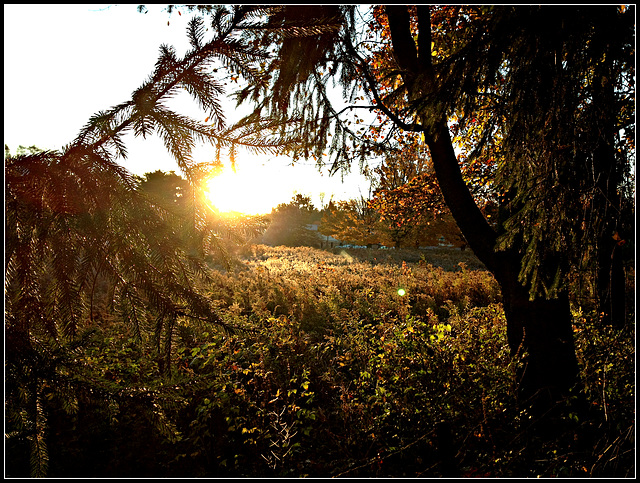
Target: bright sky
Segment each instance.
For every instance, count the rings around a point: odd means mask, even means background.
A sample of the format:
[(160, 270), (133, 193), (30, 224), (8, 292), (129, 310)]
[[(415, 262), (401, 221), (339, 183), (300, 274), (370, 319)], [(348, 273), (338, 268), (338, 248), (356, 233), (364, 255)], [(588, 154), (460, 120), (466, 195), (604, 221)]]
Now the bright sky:
[[(4, 141), (14, 153), (18, 145), (35, 146), (44, 149), (59, 149), (73, 140), (92, 114), (129, 99), (132, 93), (152, 72), (162, 42), (174, 46), (181, 57), (189, 47), (186, 32), (189, 15), (167, 14), (161, 6), (148, 6), (148, 14), (137, 13), (135, 5), (10, 5), (4, 4)], [(236, 190), (228, 190), (227, 201), (233, 196), (238, 196), (238, 210), (267, 212), (276, 204), (290, 201), (294, 193), (310, 195), (316, 207), (320, 207), (320, 193), (324, 193), (324, 201), (348, 199), (368, 194), (369, 184), (362, 176), (355, 174), (346, 176), (343, 184), (339, 175), (329, 177), (326, 169), (320, 174), (312, 162), (291, 166), (288, 159), (239, 153), (237, 161), (237, 180), (228, 177), (226, 185), (235, 185)], [(180, 172), (159, 138), (137, 139), (132, 136), (125, 138), (129, 158), (119, 161), (133, 173), (140, 174), (157, 170)], [(212, 148), (204, 146), (195, 151), (194, 159), (199, 162), (211, 160), (214, 155)], [(194, 115), (193, 105), (190, 103), (179, 112)], [(229, 109), (228, 119), (233, 118), (233, 108)], [(227, 209), (233, 209), (233, 203), (228, 203)]]

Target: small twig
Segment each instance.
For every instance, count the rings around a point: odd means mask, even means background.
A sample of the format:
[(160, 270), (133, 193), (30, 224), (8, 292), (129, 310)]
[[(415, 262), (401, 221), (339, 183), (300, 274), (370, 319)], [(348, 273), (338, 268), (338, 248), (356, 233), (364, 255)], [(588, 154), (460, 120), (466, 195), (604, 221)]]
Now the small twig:
[(392, 452), (385, 455), (379, 455), (379, 454), (374, 457), (369, 459), (365, 463), (355, 467), (353, 467), (333, 476), (334, 477), (339, 477), (351, 472), (362, 468), (372, 464), (378, 461), (381, 461), (387, 458), (403, 451), (429, 436), (433, 435), (435, 433), (435, 429), (432, 429), (431, 431), (423, 435), (417, 439), (398, 449)]
[(214, 319), (209, 319), (189, 314), (183, 311), (177, 311), (175, 315), (187, 317), (205, 322), (213, 323), (219, 325), (228, 330), (237, 330), (249, 332), (258, 332), (258, 330), (254, 328), (242, 327), (237, 326), (228, 324), (224, 322), (218, 318)]
[(605, 421), (608, 421), (607, 407), (606, 400), (605, 388), (606, 384), (606, 374), (608, 358), (606, 358), (605, 361), (603, 374), (602, 391), (602, 398), (604, 411)]

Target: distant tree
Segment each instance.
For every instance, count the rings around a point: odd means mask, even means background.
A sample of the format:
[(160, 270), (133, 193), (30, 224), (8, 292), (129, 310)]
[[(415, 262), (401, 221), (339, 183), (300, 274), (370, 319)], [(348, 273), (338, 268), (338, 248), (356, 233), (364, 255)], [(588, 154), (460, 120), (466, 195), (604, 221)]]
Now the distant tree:
[(160, 170), (146, 173), (140, 183), (140, 188), (146, 193), (152, 196), (167, 207), (182, 208), (183, 210), (191, 196), (191, 191), (189, 183), (183, 178), (172, 171), (166, 173)]
[[(35, 154), (43, 151), (43, 150), (34, 145), (28, 147), (22, 146), (24, 145), (19, 145), (15, 153), (17, 155), (31, 154)], [(5, 143), (5, 158), (10, 157), (11, 155), (11, 151), (8, 145)]]
[(464, 245), (464, 238), (450, 215), (433, 174), (425, 173), (393, 189), (377, 189), (370, 203), (373, 208), (379, 213), (387, 231), (396, 248), (406, 245), (420, 246), (421, 244), (433, 246), (439, 244), (441, 237), (453, 245), (460, 246)]
[(270, 217), (270, 223), (263, 236), (263, 241), (267, 244), (271, 245), (296, 246), (314, 246), (318, 244), (319, 240), (316, 232), (309, 229), (308, 226), (318, 218), (319, 214), (318, 210), (314, 207), (310, 197), (296, 194), (289, 203), (283, 203), (272, 209)]
[(324, 210), (320, 232), (325, 235), (331, 236), (345, 243), (365, 246), (382, 243), (385, 237), (384, 228), (380, 221), (380, 216), (370, 207), (367, 199), (362, 197), (354, 199), (332, 203)]
[(418, 145), (413, 143), (408, 145), (404, 145), (401, 150), (393, 151), (385, 155), (383, 163), (374, 169), (375, 179), (375, 190), (392, 190), (400, 187), (406, 184), (416, 177), (426, 173), (429, 169), (429, 160), (428, 150), (423, 149)]

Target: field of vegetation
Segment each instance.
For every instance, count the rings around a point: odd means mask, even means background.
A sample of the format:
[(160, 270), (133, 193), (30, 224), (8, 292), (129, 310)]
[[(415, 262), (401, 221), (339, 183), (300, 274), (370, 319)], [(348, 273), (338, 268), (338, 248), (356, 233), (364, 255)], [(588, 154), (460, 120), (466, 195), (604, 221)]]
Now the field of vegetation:
[[(65, 362), (76, 383), (73, 394), (57, 386), (43, 390), (39, 408), (46, 416), (49, 477), (333, 477), (444, 477), (585, 477), (634, 475), (634, 330), (615, 331), (575, 308), (575, 333), (582, 380), (571, 402), (576, 411), (562, 416), (530, 414), (515, 398), (516, 372), (520, 358), (509, 353), (499, 286), (469, 250), (438, 249), (417, 251), (291, 248), (254, 245), (238, 253), (231, 270), (215, 270), (207, 295), (218, 308), (222, 325), (188, 317), (177, 318), (168, 345), (171, 365), (165, 368), (155, 348), (160, 341), (137, 339), (131, 327), (114, 318), (105, 297), (99, 314), (78, 338), (73, 359)], [(6, 476), (28, 476), (30, 447), (26, 438), (6, 443)]]

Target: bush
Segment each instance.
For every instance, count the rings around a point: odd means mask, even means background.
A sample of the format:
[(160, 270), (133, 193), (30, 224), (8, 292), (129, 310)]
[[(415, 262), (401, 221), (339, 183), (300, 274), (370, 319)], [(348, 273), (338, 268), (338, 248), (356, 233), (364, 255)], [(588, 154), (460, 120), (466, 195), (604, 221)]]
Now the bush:
[[(55, 448), (49, 476), (311, 477), (566, 476), (626, 476), (633, 474), (634, 368), (633, 334), (602, 327), (595, 318), (575, 312), (576, 343), (582, 370), (582, 387), (576, 388), (576, 409), (544, 424), (518, 406), (515, 394), (517, 357), (511, 357), (506, 344), (506, 326), (497, 283), (486, 270), (466, 268), (473, 262), (443, 268), (422, 260), (371, 260), (354, 252), (334, 253), (312, 249), (254, 246), (232, 272), (216, 272), (207, 290), (228, 330), (191, 317), (176, 320), (171, 374), (162, 376), (152, 354), (126, 334), (116, 322), (93, 332), (75, 362), (105, 387), (99, 404), (88, 396), (72, 411), (66, 411), (54, 397), (43, 402), (50, 426), (49, 447)], [(18, 474), (17, 464), (8, 459), (8, 474)], [(11, 455), (17, 455), (23, 446), (11, 444)]]

